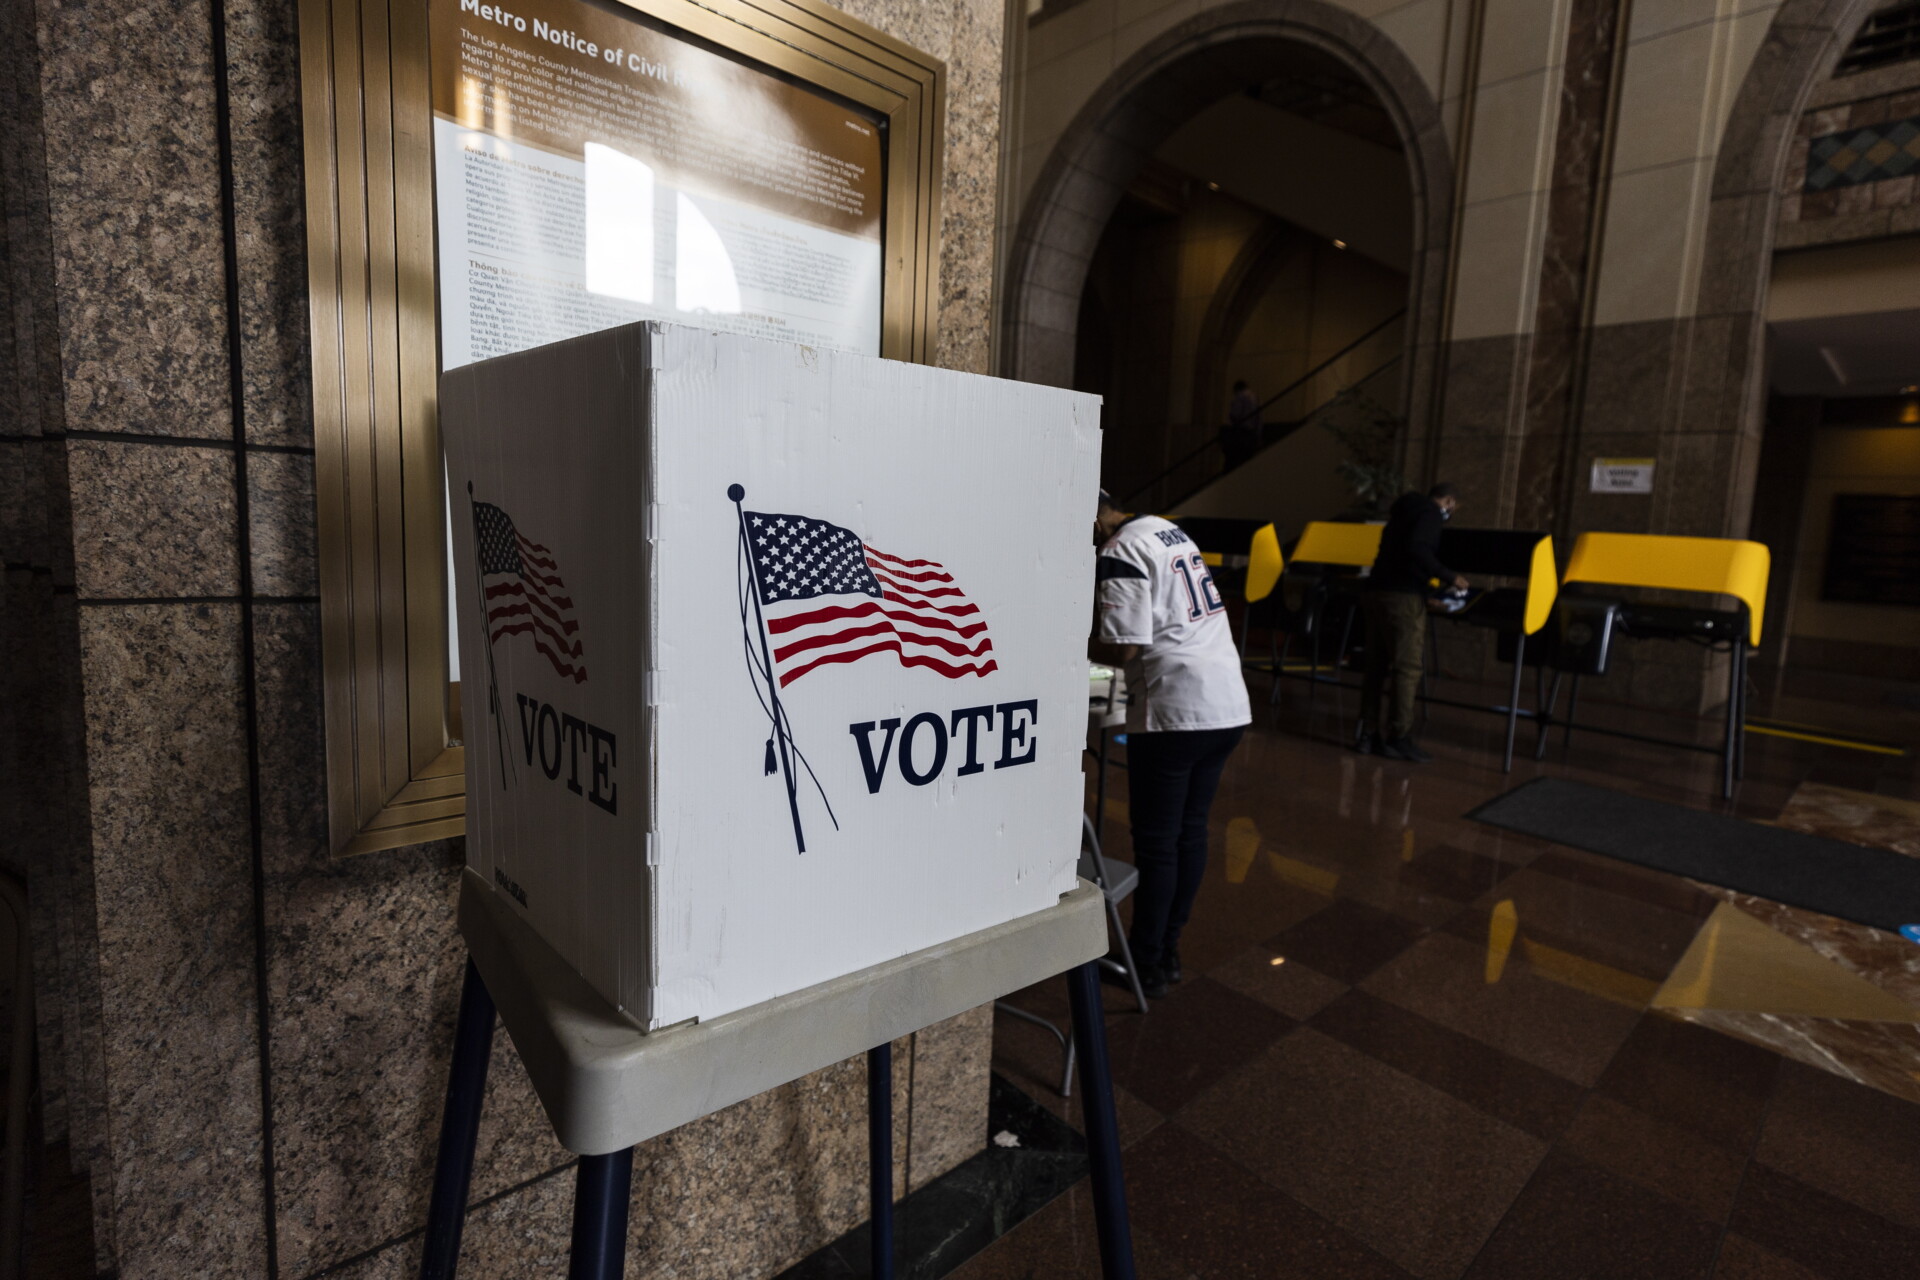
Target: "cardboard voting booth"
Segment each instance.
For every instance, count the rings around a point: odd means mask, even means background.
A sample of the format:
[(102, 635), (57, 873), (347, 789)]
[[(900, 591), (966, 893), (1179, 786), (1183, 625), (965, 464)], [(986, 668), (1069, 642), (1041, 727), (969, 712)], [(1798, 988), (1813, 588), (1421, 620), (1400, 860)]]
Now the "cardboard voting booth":
[(447, 454), (469, 787), (468, 867), (599, 994), (645, 1030), (706, 1021), (1052, 908), (1074, 887), (1080, 833), (1086, 666), (1099, 443), (1095, 396), (688, 328), (643, 322), (459, 369), (444, 377), (439, 410)]

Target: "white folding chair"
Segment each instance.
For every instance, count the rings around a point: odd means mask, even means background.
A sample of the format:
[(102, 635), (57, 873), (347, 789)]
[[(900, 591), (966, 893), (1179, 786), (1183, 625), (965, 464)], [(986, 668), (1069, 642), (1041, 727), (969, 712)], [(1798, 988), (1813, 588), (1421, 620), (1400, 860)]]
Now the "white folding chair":
[[(1102, 957), (1099, 962), (1106, 970), (1126, 977), (1141, 1013), (1147, 1013), (1149, 1008), (1118, 911), (1118, 904), (1134, 891), (1139, 882), (1139, 872), (1134, 865), (1104, 858), (1091, 818), (1083, 813), (1083, 834), (1078, 873), (1101, 889), (1112, 933), (1118, 944), (1121, 958)], [(1001, 1000), (994, 1003), (997, 1010), (1046, 1029), (1061, 1042), (1064, 1058), (1060, 1096), (1070, 1097), (1076, 1054), (1072, 1038), (1053, 1022)]]

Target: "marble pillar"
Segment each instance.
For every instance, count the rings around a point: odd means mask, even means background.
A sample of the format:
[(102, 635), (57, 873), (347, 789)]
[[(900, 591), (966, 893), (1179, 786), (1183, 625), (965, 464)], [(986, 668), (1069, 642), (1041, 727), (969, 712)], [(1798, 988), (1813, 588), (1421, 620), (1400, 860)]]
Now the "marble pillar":
[(1571, 445), (1578, 426), (1574, 413), (1586, 364), (1582, 339), (1592, 294), (1591, 272), (1596, 221), (1603, 201), (1604, 139), (1615, 88), (1614, 51), (1626, 13), (1618, 0), (1575, 0), (1571, 7), (1548, 200), (1546, 233), (1527, 369), (1527, 380), (1511, 517), (1513, 527), (1563, 533), (1566, 501), (1575, 466)]

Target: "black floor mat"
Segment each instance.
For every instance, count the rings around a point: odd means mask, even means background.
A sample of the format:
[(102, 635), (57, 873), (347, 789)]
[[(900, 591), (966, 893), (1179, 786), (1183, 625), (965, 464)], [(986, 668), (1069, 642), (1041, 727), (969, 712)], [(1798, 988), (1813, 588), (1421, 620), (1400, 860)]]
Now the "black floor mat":
[(1542, 777), (1483, 804), (1467, 816), (1481, 822), (1613, 858), (1895, 932), (1905, 925), (1920, 923), (1920, 860), (1890, 851), (1730, 818), (1575, 782)]

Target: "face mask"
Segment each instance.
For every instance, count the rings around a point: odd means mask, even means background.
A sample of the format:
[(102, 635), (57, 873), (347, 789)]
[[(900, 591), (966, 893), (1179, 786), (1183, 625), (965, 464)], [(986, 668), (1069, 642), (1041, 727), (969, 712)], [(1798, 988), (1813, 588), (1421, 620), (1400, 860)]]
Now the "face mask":
[(1441, 511), (1443, 522), (1450, 521), (1452, 513), (1451, 510), (1443, 508)]

